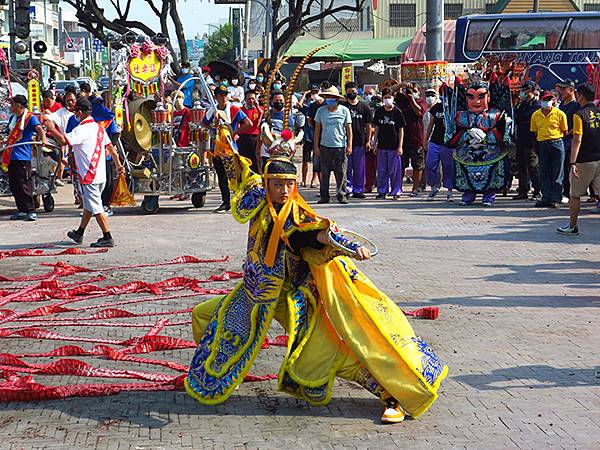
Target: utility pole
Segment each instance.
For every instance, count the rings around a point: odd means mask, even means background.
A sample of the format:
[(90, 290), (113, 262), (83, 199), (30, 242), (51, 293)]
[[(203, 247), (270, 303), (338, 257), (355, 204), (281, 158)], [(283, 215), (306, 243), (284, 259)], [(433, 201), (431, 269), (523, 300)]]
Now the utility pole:
[(533, 0), (533, 11), (531, 11), (535, 13), (539, 12), (539, 0)]
[(16, 42), (15, 29), (15, 3), (13, 0), (9, 0), (9, 15), (8, 19), (9, 23), (9, 31), (10, 45), (9, 52), (10, 66), (12, 70), (16, 70), (16, 59), (15, 46)]
[(251, 0), (247, 0), (245, 6), (244, 36), (243, 41), (242, 58), (244, 63), (244, 67), (248, 70), (248, 60), (249, 62), (248, 52), (250, 36), (251, 12)]
[(443, 19), (444, 15), (443, 6), (443, 0), (427, 0), (426, 5), (426, 61), (440, 61), (444, 59), (444, 40)]
[[(319, 22), (320, 37), (321, 41), (325, 39), (325, 21), (324, 17), (322, 17)], [(319, 0), (320, 9), (320, 13), (324, 12), (323, 0)]]

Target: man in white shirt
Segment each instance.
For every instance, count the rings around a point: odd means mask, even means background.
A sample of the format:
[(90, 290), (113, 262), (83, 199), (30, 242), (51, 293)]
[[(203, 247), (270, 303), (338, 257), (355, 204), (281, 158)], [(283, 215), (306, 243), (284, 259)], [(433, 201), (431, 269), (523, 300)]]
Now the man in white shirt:
[(72, 148), (83, 193), (83, 213), (79, 229), (68, 231), (67, 236), (78, 244), (82, 243), (84, 232), (92, 216), (95, 218), (103, 233), (103, 237), (92, 243), (90, 247), (114, 247), (114, 241), (109, 230), (108, 219), (104, 212), (101, 196), (106, 180), (106, 168), (105, 164), (106, 150), (110, 153), (119, 173), (124, 173), (124, 169), (114, 148), (104, 128), (94, 121), (91, 115), (92, 106), (90, 101), (81, 97), (76, 103), (74, 115), (81, 123), (70, 132), (65, 134), (59, 133), (51, 122), (47, 127), (50, 134), (62, 145), (68, 145)]
[[(46, 116), (46, 118), (52, 121), (57, 127), (60, 132), (64, 134), (66, 130), (67, 124), (70, 118), (74, 114), (72, 112), (76, 102), (76, 94), (71, 91), (67, 91), (64, 96), (65, 107), (62, 108)], [(58, 186), (64, 186), (62, 180), (65, 164), (66, 166), (67, 161), (63, 159), (60, 164), (55, 184)], [(64, 151), (64, 158), (66, 158), (66, 151)]]

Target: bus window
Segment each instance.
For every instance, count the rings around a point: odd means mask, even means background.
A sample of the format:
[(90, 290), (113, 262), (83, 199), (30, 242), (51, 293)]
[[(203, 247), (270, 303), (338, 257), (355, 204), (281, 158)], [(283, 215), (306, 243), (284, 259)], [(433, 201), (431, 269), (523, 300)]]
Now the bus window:
[(502, 20), (496, 29), (486, 48), (487, 51), (509, 51), (554, 50), (557, 48), (558, 42), (566, 23), (566, 19), (545, 19), (537, 21), (519, 20)]
[(600, 17), (595, 17), (591, 18), (574, 18), (566, 35), (561, 48), (564, 50), (587, 49), (600, 49)]
[(497, 20), (473, 20), (469, 22), (467, 32), (465, 50), (470, 57), (479, 57), (488, 36)]

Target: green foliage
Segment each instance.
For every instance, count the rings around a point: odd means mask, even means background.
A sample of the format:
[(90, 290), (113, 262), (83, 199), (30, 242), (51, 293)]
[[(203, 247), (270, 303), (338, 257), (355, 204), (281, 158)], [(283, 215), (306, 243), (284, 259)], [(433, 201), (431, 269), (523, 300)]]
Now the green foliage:
[(233, 36), (232, 25), (229, 23), (221, 26), (208, 36), (207, 42), (204, 47), (204, 54), (202, 64), (206, 64), (216, 60), (222, 60), (230, 62), (233, 62), (235, 57), (233, 46)]

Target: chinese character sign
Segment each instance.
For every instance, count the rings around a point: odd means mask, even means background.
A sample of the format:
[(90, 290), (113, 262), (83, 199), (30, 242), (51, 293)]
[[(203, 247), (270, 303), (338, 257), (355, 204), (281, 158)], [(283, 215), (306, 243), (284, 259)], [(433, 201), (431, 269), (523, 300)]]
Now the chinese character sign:
[(138, 56), (131, 58), (129, 64), (130, 73), (131, 77), (143, 83), (146, 83), (159, 77), (161, 67), (161, 63), (158, 57), (154, 51), (147, 54), (141, 52)]
[(353, 81), (353, 67), (354, 66), (351, 65), (347, 66), (343, 66), (341, 72), (341, 79), (342, 95), (345, 95), (345, 84)]
[(28, 107), (31, 112), (35, 108), (40, 109), (41, 103), (40, 92), (40, 88), (39, 81), (35, 78), (31, 78), (28, 82), (28, 103), (29, 101)]

